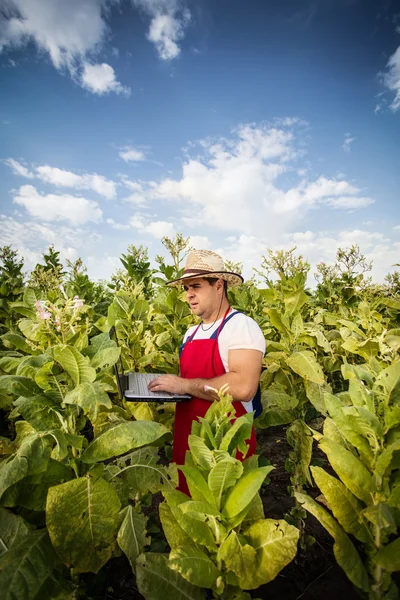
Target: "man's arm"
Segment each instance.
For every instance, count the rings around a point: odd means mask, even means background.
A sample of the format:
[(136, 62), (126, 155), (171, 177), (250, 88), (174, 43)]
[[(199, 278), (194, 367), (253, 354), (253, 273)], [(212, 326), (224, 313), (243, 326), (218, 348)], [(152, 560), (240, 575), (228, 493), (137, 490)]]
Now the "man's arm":
[(246, 402), (252, 400), (256, 393), (258, 386), (261, 372), (263, 355), (262, 351), (256, 350), (241, 349), (239, 350), (230, 350), (228, 354), (228, 362), (229, 372), (215, 378), (209, 379), (187, 379), (173, 375), (163, 375), (153, 380), (149, 385), (150, 391), (165, 391), (177, 394), (189, 394), (195, 397), (211, 401), (218, 398), (217, 394), (211, 390), (205, 390), (204, 385), (219, 390), (224, 384), (229, 384), (229, 392), (232, 396), (234, 401), (241, 401)]

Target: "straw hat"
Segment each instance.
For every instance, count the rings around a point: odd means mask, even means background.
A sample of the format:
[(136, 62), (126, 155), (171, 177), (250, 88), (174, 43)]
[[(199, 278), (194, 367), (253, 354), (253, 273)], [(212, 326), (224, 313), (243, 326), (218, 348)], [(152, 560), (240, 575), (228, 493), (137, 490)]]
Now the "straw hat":
[(241, 275), (231, 272), (225, 270), (223, 259), (217, 254), (211, 251), (205, 250), (194, 250), (188, 255), (183, 275), (180, 278), (167, 282), (167, 285), (172, 286), (182, 285), (186, 279), (190, 279), (208, 277), (225, 280), (231, 286), (237, 286), (244, 282)]

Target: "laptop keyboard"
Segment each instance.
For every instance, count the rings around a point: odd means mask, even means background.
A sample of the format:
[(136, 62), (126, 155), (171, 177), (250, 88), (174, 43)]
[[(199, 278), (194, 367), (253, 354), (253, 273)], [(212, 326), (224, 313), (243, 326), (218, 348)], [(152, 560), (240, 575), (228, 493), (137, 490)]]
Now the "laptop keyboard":
[(148, 384), (154, 379), (159, 376), (159, 374), (149, 373), (139, 373), (141, 374), (136, 374), (135, 379), (137, 385), (134, 386), (135, 390), (134, 391), (140, 395), (145, 396), (143, 397), (150, 396), (158, 396), (162, 397), (171, 396), (173, 395), (165, 391), (151, 392), (148, 388)]

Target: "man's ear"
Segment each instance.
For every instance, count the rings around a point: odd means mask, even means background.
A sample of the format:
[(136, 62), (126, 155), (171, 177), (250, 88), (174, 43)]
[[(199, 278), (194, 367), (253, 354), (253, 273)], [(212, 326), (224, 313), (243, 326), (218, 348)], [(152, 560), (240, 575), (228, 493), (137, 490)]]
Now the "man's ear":
[(224, 288), (224, 281), (222, 279), (218, 279), (216, 284), (218, 292), (223, 292)]

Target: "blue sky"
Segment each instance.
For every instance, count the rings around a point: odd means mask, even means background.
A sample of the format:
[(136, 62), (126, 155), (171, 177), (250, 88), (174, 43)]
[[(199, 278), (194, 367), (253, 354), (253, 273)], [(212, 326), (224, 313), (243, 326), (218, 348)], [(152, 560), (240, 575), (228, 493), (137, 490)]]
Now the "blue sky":
[(227, 259), (243, 262), (246, 276), (259, 265), (265, 250), (296, 247), (313, 264), (333, 261), (337, 248), (357, 243), (374, 264), (374, 279), (381, 280), (400, 260), (399, 163), (400, 129), (400, 3), (392, 1), (318, 0), (124, 0), (6, 0), (0, 24), (0, 244), (12, 244), (24, 256), (27, 270), (33, 266), (50, 243), (67, 259), (83, 258), (93, 278), (107, 278), (119, 265), (118, 258), (130, 243), (148, 245), (150, 257), (163, 253), (161, 237), (179, 232), (191, 237), (193, 247), (217, 250)]

